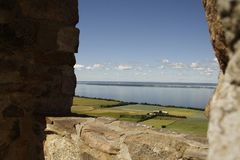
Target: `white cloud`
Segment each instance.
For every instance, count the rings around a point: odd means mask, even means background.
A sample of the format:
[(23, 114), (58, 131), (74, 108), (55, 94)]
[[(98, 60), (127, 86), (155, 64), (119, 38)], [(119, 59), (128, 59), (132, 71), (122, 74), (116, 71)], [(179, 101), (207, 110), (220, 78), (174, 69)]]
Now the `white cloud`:
[(75, 69), (79, 69), (80, 70), (84, 68), (86, 66), (79, 64), (75, 64), (74, 67)]
[(207, 68), (206, 71), (209, 72), (214, 72), (214, 70), (210, 68)]
[(153, 72), (151, 71), (153, 70), (148, 70), (149, 73)]
[(213, 73), (209, 72), (203, 71), (205, 72), (201, 72), (200, 74), (208, 76), (212, 76), (212, 74)]
[(143, 65), (146, 67), (150, 67), (150, 65), (148, 64)]
[(132, 68), (132, 66), (124, 64), (125, 65), (121, 65), (117, 66), (117, 69), (120, 70), (131, 70)]
[(93, 69), (92, 66), (86, 66), (87, 71), (88, 70), (92, 70)]
[(164, 69), (164, 66), (162, 65), (158, 67), (160, 69)]
[(138, 70), (140, 71), (144, 69), (140, 66), (138, 66), (137, 69)]
[(109, 71), (111, 69), (107, 67), (107, 68), (104, 69), (107, 71)]
[(82, 65), (77, 67), (81, 67), (82, 70), (83, 68), (87, 70), (91, 70), (103, 68), (105, 66), (102, 64), (94, 64), (92, 65), (86, 66)]
[(175, 69), (182, 69), (186, 67), (186, 65), (182, 63), (171, 63), (170, 66)]
[(205, 68), (200, 65), (200, 64), (196, 62), (192, 62), (194, 63), (191, 63), (190, 67), (195, 70), (202, 71), (205, 69)]
[(162, 61), (162, 65), (157, 68), (162, 69), (164, 69), (162, 68), (168, 67), (176, 69), (181, 69), (186, 68), (187, 65), (180, 62), (171, 62), (167, 59), (162, 59), (161, 63)]
[(202, 71), (206, 68), (200, 67), (196, 67), (198, 68), (194, 68), (194, 70)]
[(140, 66), (135, 66), (134, 69), (136, 71), (142, 71), (144, 69)]
[(198, 68), (199, 66), (199, 64), (195, 62), (191, 63), (190, 67), (193, 68)]
[(102, 68), (105, 66), (101, 64), (94, 64), (92, 67), (93, 69)]
[(215, 71), (214, 70), (210, 68), (207, 68), (203, 71), (199, 73), (207, 76), (212, 76)]
[(168, 62), (169, 64), (169, 60), (167, 59), (163, 59), (162, 62), (163, 63), (167, 64)]

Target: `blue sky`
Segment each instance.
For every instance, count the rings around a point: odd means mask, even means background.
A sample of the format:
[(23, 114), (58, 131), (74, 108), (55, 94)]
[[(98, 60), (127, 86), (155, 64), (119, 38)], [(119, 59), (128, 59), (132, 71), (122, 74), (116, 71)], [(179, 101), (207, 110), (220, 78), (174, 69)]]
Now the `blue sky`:
[(79, 4), (80, 14), (80, 21), (77, 27), (81, 30), (79, 51), (76, 55), (77, 64), (75, 66), (75, 72), (78, 80), (101, 81), (143, 81), (166, 82), (216, 82), (218, 73), (218, 66), (214, 57), (213, 50), (210, 42), (208, 29), (201, 0), (163, 0), (80, 0)]

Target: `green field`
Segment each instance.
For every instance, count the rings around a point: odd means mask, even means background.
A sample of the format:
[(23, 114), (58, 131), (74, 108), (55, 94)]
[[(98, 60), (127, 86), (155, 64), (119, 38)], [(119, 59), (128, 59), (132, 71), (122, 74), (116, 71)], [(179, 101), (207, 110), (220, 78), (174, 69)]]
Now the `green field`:
[(81, 114), (85, 114), (91, 116), (104, 116), (116, 118), (120, 120), (127, 121), (136, 122), (141, 121), (142, 114), (143, 116), (150, 112), (161, 110), (166, 111), (171, 115), (181, 116), (185, 116), (188, 118), (177, 118), (173, 117), (157, 116), (151, 119), (140, 122), (153, 127), (157, 129), (162, 128), (166, 130), (172, 131), (180, 133), (185, 133), (197, 136), (206, 136), (207, 128), (207, 124), (208, 124), (207, 120), (204, 116), (203, 111), (191, 109), (180, 108), (149, 105), (134, 104), (126, 104), (122, 106), (117, 106), (122, 104), (122, 102), (113, 100), (95, 99), (90, 98), (74, 97), (72, 109), (73, 113)]

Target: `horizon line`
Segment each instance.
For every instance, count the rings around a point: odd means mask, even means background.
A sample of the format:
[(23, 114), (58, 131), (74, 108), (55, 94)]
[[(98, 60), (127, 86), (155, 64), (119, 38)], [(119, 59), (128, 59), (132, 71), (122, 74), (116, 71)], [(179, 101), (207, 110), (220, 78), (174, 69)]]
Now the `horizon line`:
[(167, 82), (153, 81), (111, 81), (105, 80), (107, 81), (101, 80), (97, 81), (99, 80), (77, 80), (77, 82), (123, 82), (138, 83), (185, 83), (200, 84), (213, 84), (217, 85), (217, 82), (213, 83), (215, 82)]

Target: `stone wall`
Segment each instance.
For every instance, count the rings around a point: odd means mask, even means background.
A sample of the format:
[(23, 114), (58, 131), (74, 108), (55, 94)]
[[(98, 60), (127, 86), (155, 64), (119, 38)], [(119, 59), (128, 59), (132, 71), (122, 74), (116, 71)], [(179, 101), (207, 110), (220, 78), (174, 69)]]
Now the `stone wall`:
[[(216, 51), (216, 56), (219, 60), (222, 71), (218, 84), (217, 88), (213, 97), (209, 104), (210, 112), (210, 118), (208, 134), (209, 144), (209, 151), (208, 160), (233, 160), (240, 159), (240, 133), (239, 135), (240, 127), (240, 64), (240, 0), (204, 0), (204, 5), (205, 7), (210, 29), (211, 37), (215, 51)], [(226, 63), (222, 63), (222, 59), (226, 59)]]
[(47, 125), (46, 129), (47, 135), (46, 141), (44, 147), (46, 160), (202, 160), (206, 159), (208, 146), (207, 144), (200, 141), (193, 140), (185, 135), (155, 131), (144, 125), (121, 121), (111, 118), (107, 118), (101, 117), (96, 119), (94, 118), (58, 117), (47, 117)]
[(0, 159), (15, 160), (32, 160), (43, 159), (42, 144), (45, 137), (43, 131), (45, 127), (45, 115), (69, 115), (76, 82), (73, 67), (75, 61), (74, 52), (77, 52), (78, 44), (79, 30), (74, 27), (78, 20), (77, 0), (0, 0), (0, 113)]

